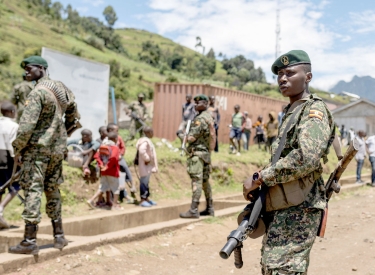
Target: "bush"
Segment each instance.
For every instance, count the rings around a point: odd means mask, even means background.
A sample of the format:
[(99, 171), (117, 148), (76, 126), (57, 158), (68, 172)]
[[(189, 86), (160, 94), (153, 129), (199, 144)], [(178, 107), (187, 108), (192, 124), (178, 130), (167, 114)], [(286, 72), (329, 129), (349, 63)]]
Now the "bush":
[(79, 56), (81, 57), (82, 55), (83, 50), (75, 47), (71, 47), (73, 48), (70, 50), (70, 53), (74, 55)]
[(86, 38), (85, 41), (87, 44), (101, 51), (105, 50), (104, 49), (104, 42), (103, 40), (98, 38), (94, 36), (90, 36)]
[(54, 32), (55, 32), (59, 34), (64, 34), (64, 33), (63, 29), (53, 26), (49, 28)]
[(34, 48), (27, 48), (24, 52), (24, 58), (26, 58), (30, 56), (36, 55), (39, 56), (41, 55), (41, 49), (40, 47), (36, 47)]
[(10, 55), (7, 51), (3, 50), (1, 50), (0, 53), (0, 64), (7, 65), (11, 64), (10, 63)]
[(128, 68), (124, 68), (121, 73), (121, 76), (124, 78), (129, 78), (131, 75), (131, 70)]
[(168, 82), (173, 82), (178, 83), (179, 82), (177, 77), (173, 75), (169, 75), (166, 79), (165, 81)]

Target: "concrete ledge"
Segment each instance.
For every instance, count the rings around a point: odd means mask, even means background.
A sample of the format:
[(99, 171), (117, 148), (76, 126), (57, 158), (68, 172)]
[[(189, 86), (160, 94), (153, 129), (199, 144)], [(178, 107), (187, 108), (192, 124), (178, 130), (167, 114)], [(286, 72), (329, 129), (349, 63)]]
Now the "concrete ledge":
[[(86, 237), (80, 236), (66, 236), (70, 243), (63, 251), (53, 249), (51, 244), (53, 241), (52, 236), (49, 236), (49, 245), (41, 246), (37, 261), (41, 262), (55, 258), (62, 255), (66, 255), (76, 253), (80, 251), (89, 251), (94, 249), (99, 246), (111, 243), (128, 242), (143, 239), (153, 235), (178, 229), (191, 224), (196, 223), (208, 218), (210, 217), (202, 217), (199, 219), (176, 219), (168, 221), (136, 227), (109, 233), (93, 236)], [(3, 253), (2, 252), (0, 262), (0, 274), (17, 270), (18, 268), (22, 268), (30, 264), (36, 263), (36, 259), (34, 256), (26, 255), (18, 255)], [(215, 212), (215, 217), (224, 217), (234, 215), (240, 212), (245, 207), (246, 203), (244, 201), (242, 206), (236, 206), (216, 211)], [(38, 245), (42, 237), (46, 237), (43, 235), (38, 236)], [(18, 238), (22, 238), (21, 233), (12, 233), (19, 235)]]

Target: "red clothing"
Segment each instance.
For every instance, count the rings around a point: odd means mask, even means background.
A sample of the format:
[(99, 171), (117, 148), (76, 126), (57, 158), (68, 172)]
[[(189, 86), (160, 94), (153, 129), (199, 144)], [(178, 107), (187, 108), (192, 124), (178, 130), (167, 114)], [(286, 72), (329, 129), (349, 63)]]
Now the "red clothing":
[[(116, 146), (109, 146), (112, 152), (107, 164), (107, 169), (103, 171), (101, 171), (101, 175), (104, 176), (110, 176), (114, 177), (119, 178), (119, 170), (120, 172), (119, 160), (120, 152), (118, 147)], [(103, 162), (100, 158), (99, 151), (94, 155), (94, 157), (99, 165), (99, 167), (103, 167), (104, 166)]]
[(117, 146), (118, 147), (120, 151), (119, 151), (121, 156), (123, 156), (125, 154), (125, 150), (126, 150), (125, 144), (122, 138), (118, 135), (118, 139)]

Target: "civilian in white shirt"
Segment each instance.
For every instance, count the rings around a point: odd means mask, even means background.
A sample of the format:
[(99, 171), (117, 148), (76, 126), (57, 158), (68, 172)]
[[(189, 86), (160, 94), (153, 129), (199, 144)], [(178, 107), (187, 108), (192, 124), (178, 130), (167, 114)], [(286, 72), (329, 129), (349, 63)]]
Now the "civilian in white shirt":
[(375, 187), (375, 135), (371, 136), (366, 140), (366, 143), (369, 155), (369, 159), (371, 164), (372, 169), (371, 186), (374, 187)]
[(356, 181), (356, 183), (361, 184), (365, 183), (361, 180), (361, 173), (364, 162), (364, 160), (366, 156), (366, 146), (364, 138), (366, 137), (366, 133), (363, 131), (359, 131), (357, 136), (355, 137), (358, 141), (359, 147), (357, 154), (356, 152), (355, 158), (357, 162)]
[[(12, 143), (15, 140), (18, 128), (18, 124), (13, 121), (14, 117), (15, 119), (16, 111), (15, 106), (9, 102), (4, 102), (1, 106), (1, 112), (4, 117), (0, 117), (0, 186), (4, 185), (12, 176), (14, 161), (14, 153)], [(3, 213), (4, 209), (9, 202), (15, 197), (20, 188), (19, 183), (13, 183), (11, 187), (8, 187), (9, 192), (3, 200), (2, 199), (4, 192), (0, 194), (0, 229), (9, 228), (8, 224), (3, 217)]]

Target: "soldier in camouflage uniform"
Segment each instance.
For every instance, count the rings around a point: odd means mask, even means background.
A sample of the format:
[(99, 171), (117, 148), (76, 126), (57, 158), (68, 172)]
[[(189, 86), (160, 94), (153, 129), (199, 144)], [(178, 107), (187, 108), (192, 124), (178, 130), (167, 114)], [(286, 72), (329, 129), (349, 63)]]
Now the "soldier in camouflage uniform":
[[(36, 85), (27, 98), (23, 114), (20, 121), (16, 139), (13, 143), (15, 154), (22, 157), (22, 172), (20, 178), (20, 184), (25, 194), (25, 206), (22, 216), (26, 224), (25, 229), (24, 239), (19, 245), (8, 248), (10, 253), (19, 254), (38, 254), (39, 249), (36, 243), (36, 237), (39, 223), (41, 219), (40, 209), (43, 191), (46, 197), (46, 212), (52, 223), (54, 238), (54, 247), (60, 250), (69, 243), (64, 237), (61, 216), (61, 198), (59, 186), (63, 181), (62, 168), (62, 163), (66, 150), (67, 128), (72, 119), (79, 118), (73, 94), (63, 83), (49, 79), (46, 73), (47, 61), (38, 56), (32, 56), (22, 61), (21, 66), (26, 72), (26, 78), (30, 81), (36, 81)], [(65, 113), (65, 126), (62, 118)]]
[(144, 125), (144, 121), (148, 118), (147, 107), (143, 104), (144, 94), (139, 92), (138, 97), (138, 101), (131, 104), (128, 108), (128, 113), (131, 117), (131, 122), (129, 130), (130, 131), (130, 135), (127, 139), (126, 141), (133, 140), (135, 137), (138, 130), (140, 133), (140, 137), (144, 136), (143, 130), (141, 129)]
[[(195, 111), (198, 113), (195, 117), (191, 124), (191, 127), (187, 137), (187, 144), (188, 142), (187, 151), (188, 156), (187, 163), (187, 171), (192, 181), (192, 199), (191, 208), (185, 213), (180, 214), (180, 218), (199, 218), (200, 215), (209, 215), (214, 216), (214, 212), (211, 187), (209, 181), (211, 158), (210, 139), (213, 134), (215, 138), (214, 127), (214, 122), (211, 114), (207, 111), (208, 105), (208, 97), (204, 95), (198, 95), (194, 97), (195, 105)], [(207, 204), (205, 210), (199, 213), (198, 210), (199, 201), (202, 193), (202, 187), (205, 194)], [(181, 130), (178, 137), (183, 138)], [(210, 133), (210, 126), (212, 129), (213, 133)]]
[(32, 83), (27, 81), (25, 76), (27, 75), (23, 74), (23, 81), (20, 83), (14, 86), (12, 95), (11, 96), (11, 101), (17, 108), (17, 123), (19, 122), (23, 112), (25, 102), (28, 95), (34, 87)]
[[(247, 179), (244, 184), (244, 197), (248, 199), (249, 192), (263, 185), (268, 186), (268, 193), (266, 199), (266, 209), (269, 222), (263, 240), (261, 252), (262, 256), (261, 262), (263, 275), (306, 275), (309, 263), (309, 255), (320, 225), (323, 210), (326, 205), (323, 179), (321, 175), (323, 171), (320, 159), (327, 161), (328, 150), (333, 140), (335, 133), (334, 122), (332, 116), (325, 103), (318, 97), (309, 93), (308, 85), (312, 78), (310, 59), (305, 51), (295, 50), (283, 55), (276, 60), (272, 67), (272, 72), (278, 76), (278, 82), (281, 93), (290, 98), (290, 103), (285, 109), (285, 115), (282, 120), (277, 139), (272, 145), (272, 156), (281, 152), (280, 158), (275, 160), (260, 171), (258, 180)], [(289, 130), (286, 136), (285, 145), (278, 148), (287, 125)], [(281, 193), (277, 192), (280, 187)]]

